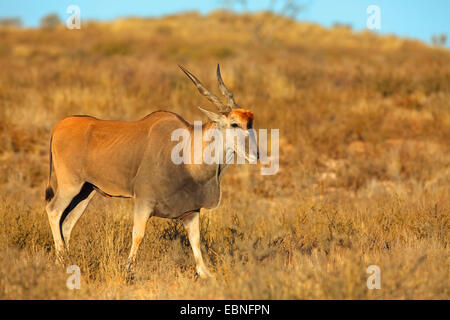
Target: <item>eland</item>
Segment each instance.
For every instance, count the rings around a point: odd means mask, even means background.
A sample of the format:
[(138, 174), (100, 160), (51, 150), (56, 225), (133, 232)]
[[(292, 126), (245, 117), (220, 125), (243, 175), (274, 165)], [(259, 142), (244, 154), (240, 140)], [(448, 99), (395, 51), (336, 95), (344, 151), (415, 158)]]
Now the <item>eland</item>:
[[(183, 129), (193, 133), (194, 127), (177, 114), (166, 111), (156, 111), (137, 121), (118, 121), (102, 120), (89, 116), (70, 116), (56, 124), (51, 135), (48, 185), (45, 194), (47, 204), (46, 209), (55, 244), (56, 256), (60, 259), (68, 248), (72, 229), (80, 218), (96, 192), (106, 197), (134, 198), (134, 212), (131, 250), (128, 257), (127, 266), (128, 270), (132, 270), (135, 262), (138, 248), (144, 236), (147, 220), (152, 216), (182, 220), (195, 258), (197, 274), (203, 278), (211, 275), (204, 263), (200, 249), (199, 220), (200, 208), (216, 208), (220, 201), (220, 181), (227, 163), (175, 164), (171, 159), (171, 151), (176, 143), (171, 138), (171, 134), (174, 130)], [(218, 108), (218, 113), (199, 108), (211, 120), (202, 125), (203, 129), (216, 129), (225, 134), (225, 130), (243, 130), (246, 134), (247, 139), (254, 141), (255, 137), (249, 133), (253, 123), (253, 113), (237, 105), (232, 94), (223, 83), (218, 64), (217, 69), (218, 87), (227, 100), (226, 104), (205, 88), (197, 78), (184, 68), (179, 66), (203, 95)], [(225, 146), (223, 151), (227, 156), (236, 154), (254, 161), (259, 157), (257, 148), (237, 148), (234, 143), (231, 147)], [(58, 186), (56, 194), (50, 185), (53, 166)]]

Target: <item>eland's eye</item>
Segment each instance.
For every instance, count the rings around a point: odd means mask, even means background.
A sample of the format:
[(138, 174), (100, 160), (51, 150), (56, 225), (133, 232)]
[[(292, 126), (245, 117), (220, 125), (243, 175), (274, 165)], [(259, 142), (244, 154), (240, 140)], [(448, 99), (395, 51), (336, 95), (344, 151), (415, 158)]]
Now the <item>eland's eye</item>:
[(234, 123), (231, 125), (233, 128), (237, 128), (240, 126), (238, 124)]

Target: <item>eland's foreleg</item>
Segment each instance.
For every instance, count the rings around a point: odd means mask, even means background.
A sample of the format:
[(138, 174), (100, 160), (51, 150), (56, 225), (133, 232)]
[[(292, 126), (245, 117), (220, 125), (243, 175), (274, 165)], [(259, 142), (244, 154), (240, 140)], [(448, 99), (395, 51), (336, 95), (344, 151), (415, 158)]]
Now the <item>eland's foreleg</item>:
[(134, 208), (134, 220), (132, 236), (132, 244), (130, 252), (128, 258), (127, 267), (128, 271), (131, 271), (135, 263), (137, 251), (145, 233), (146, 224), (153, 211), (153, 208), (147, 202), (143, 201), (136, 200)]
[(199, 217), (200, 211), (196, 211), (182, 218), (183, 223), (186, 230), (188, 234), (189, 241), (191, 245), (193, 252), (196, 264), (196, 270), (199, 276), (203, 278), (211, 277), (211, 274), (206, 267), (203, 261), (202, 255), (200, 247), (200, 240), (199, 221)]

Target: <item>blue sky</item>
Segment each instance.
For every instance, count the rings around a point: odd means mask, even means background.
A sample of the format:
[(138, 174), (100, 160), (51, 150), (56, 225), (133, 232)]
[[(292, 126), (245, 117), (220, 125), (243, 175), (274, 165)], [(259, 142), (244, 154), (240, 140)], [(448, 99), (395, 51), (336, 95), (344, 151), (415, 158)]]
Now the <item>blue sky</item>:
[[(450, 0), (329, 0), (297, 0), (308, 4), (307, 8), (297, 16), (299, 20), (314, 22), (328, 27), (337, 22), (352, 25), (355, 30), (361, 30), (366, 28), (366, 21), (369, 15), (365, 10), (370, 5), (378, 5), (381, 10), (381, 28), (378, 32), (385, 34), (394, 34), (404, 37), (420, 39), (429, 43), (432, 35), (446, 33), (450, 39)], [(74, 4), (80, 6), (82, 19), (110, 20), (118, 17), (133, 16), (156, 16), (190, 10), (194, 10), (204, 13), (223, 7), (223, 1), (217, 0), (162, 0), (140, 0), (115, 1), (111, 0), (58, 0), (37, 1), (33, 0), (0, 0), (0, 17), (20, 17), (25, 25), (29, 27), (36, 27), (43, 16), (51, 12), (57, 12), (63, 20), (70, 15), (66, 13), (67, 6)], [(268, 8), (270, 0), (248, 0), (248, 10), (253, 11)], [(241, 11), (241, 7), (237, 5), (234, 9)]]

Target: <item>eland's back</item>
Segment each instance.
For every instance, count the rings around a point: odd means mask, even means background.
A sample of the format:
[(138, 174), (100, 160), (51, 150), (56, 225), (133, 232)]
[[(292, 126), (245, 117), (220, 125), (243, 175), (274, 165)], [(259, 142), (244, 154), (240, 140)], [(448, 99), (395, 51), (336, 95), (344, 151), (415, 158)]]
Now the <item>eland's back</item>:
[(59, 122), (55, 127), (52, 133), (52, 141), (51, 145), (52, 157), (59, 186), (63, 184), (78, 184), (89, 182), (105, 195), (121, 197), (134, 197), (134, 186), (139, 170), (149, 163), (143, 163), (146, 156), (151, 159), (152, 152), (156, 157), (170, 147), (171, 141), (170, 136), (172, 131), (179, 128), (189, 128), (189, 124), (179, 116), (171, 112), (157, 111), (138, 121), (117, 121), (101, 120), (88, 116), (77, 116), (69, 117)]

